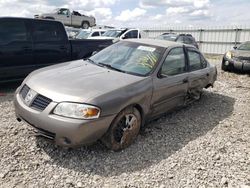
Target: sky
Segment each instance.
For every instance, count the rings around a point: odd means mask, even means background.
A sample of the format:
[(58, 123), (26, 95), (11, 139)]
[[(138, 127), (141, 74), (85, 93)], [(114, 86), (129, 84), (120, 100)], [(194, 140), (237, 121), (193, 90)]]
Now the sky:
[(61, 7), (73, 9), (87, 15), (91, 15), (95, 17), (98, 25), (106, 25), (118, 27), (141, 27), (148, 28), (174, 26), (180, 27), (185, 26), (216, 26), (239, 25), (250, 25), (250, 0), (0, 0), (0, 16), (34, 17), (35, 14), (46, 13), (51, 12), (53, 9)]

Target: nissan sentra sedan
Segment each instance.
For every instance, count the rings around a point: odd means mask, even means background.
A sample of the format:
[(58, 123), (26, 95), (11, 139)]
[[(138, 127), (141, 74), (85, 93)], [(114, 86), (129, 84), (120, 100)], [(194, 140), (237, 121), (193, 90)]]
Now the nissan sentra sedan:
[(150, 39), (134, 39), (122, 41), (108, 47), (94, 55), (87, 60), (82, 60), (74, 61), (52, 66), (38, 70), (30, 74), (16, 91), (15, 96), (15, 107), (17, 119), (19, 121), (23, 120), (32, 126), (41, 135), (50, 139), (54, 140), (55, 144), (67, 147), (72, 147), (90, 144), (100, 139), (108, 148), (116, 151), (128, 147), (136, 138), (142, 126), (150, 119), (199, 99), (203, 89), (214, 85), (217, 75), (217, 71), (215, 67), (209, 63), (199, 51), (195, 47), (174, 42)]
[(221, 66), (222, 70), (227, 71), (235, 71), (246, 72), (250, 73), (250, 41), (248, 41), (243, 43), (238, 47), (234, 47), (234, 49), (229, 51), (225, 53), (223, 57)]

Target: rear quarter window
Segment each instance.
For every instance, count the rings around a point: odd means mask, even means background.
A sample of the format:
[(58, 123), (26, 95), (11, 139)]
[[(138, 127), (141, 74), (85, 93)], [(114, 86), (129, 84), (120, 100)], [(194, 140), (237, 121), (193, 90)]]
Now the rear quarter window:
[(59, 24), (55, 22), (50, 22), (52, 23), (46, 22), (35, 22), (34, 24), (33, 35), (34, 41), (38, 42), (49, 41), (61, 41), (65, 39), (64, 34)]
[(0, 20), (0, 44), (7, 44), (13, 42), (20, 42), (27, 41), (28, 39), (27, 29), (24, 21), (22, 20)]

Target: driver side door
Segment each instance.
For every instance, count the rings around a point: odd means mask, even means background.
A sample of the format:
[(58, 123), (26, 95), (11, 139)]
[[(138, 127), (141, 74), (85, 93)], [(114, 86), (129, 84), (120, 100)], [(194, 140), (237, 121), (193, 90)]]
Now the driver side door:
[(153, 82), (154, 88), (151, 106), (152, 106), (152, 112), (153, 116), (158, 115), (171, 110), (180, 106), (184, 105), (186, 94), (187, 96), (188, 84), (188, 80), (187, 63), (186, 58), (183, 47), (177, 47), (170, 50), (168, 54), (163, 63), (158, 76), (154, 78)]

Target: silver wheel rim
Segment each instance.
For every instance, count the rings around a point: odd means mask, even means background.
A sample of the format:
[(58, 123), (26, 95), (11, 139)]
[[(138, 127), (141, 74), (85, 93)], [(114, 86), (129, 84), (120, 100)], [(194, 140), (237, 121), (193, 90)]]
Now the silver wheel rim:
[(138, 121), (137, 117), (133, 114), (126, 114), (125, 116), (121, 118), (121, 119), (118, 123), (116, 128), (115, 131), (114, 137), (115, 141), (121, 144), (122, 144), (128, 141), (129, 138), (130, 140), (131, 135), (135, 135), (133, 134), (133, 130), (136, 126), (137, 128)]

